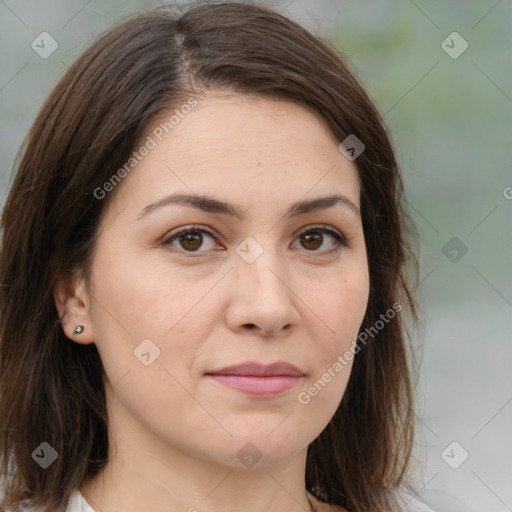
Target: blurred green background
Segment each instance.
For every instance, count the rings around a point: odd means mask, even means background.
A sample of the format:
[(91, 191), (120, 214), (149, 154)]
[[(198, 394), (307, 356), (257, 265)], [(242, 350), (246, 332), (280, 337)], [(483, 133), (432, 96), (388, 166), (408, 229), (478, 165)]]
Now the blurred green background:
[[(409, 210), (419, 232), (421, 283), (418, 290), (424, 319), (414, 343), (424, 343), (416, 395), (418, 400), (417, 477), (416, 485), (420, 498), (438, 512), (512, 511), (512, 170), (512, 122), (512, 4), (507, 0), (454, 1), (426, 0), (296, 1), (266, 2), (333, 43), (364, 84), (390, 127), (403, 171)], [(123, 15), (159, 5), (156, 1), (45, 0), (37, 1), (0, 0), (0, 100), (1, 158), (0, 191), (3, 205), (10, 184), (14, 156), (43, 102), (62, 73), (95, 36)], [(44, 60), (30, 47), (33, 40), (45, 30), (59, 43), (56, 51)]]

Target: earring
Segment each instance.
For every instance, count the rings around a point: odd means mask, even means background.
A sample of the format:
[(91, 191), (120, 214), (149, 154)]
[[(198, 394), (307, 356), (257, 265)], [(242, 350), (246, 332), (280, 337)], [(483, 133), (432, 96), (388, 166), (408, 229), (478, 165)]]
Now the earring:
[(73, 334), (76, 335), (80, 334), (84, 331), (84, 327), (82, 325), (78, 325), (74, 330)]

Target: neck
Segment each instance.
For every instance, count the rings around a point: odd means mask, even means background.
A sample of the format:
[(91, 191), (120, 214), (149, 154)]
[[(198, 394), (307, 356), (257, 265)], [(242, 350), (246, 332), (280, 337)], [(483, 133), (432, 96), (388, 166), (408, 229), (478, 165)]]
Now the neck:
[[(81, 490), (88, 503), (98, 511), (107, 512), (122, 510), (126, 512), (138, 512), (142, 510), (163, 511), (214, 512), (238, 511), (253, 512), (280, 512), (284, 510), (291, 512), (315, 512), (316, 502), (305, 492), (303, 475), (294, 466), (300, 467), (303, 458), (301, 454), (281, 466), (255, 470), (232, 468), (204, 461), (193, 461), (175, 454), (169, 459), (161, 453), (140, 452), (130, 451), (133, 457), (114, 457), (101, 473), (85, 484)], [(137, 455), (143, 455), (142, 461)]]
[(308, 512), (323, 509), (313, 497), (307, 495), (305, 488), (305, 469), (307, 450), (302, 450), (286, 461), (270, 466), (236, 467), (192, 453), (193, 447), (187, 446), (185, 439), (181, 446), (171, 445), (126, 415), (122, 417), (118, 414), (109, 418), (110, 427), (109, 438), (109, 461), (100, 473), (85, 483), (80, 490), (87, 501), (96, 511), (109, 512), (120, 510), (127, 512), (138, 512), (143, 509), (155, 512), (220, 512), (244, 510), (244, 512)]

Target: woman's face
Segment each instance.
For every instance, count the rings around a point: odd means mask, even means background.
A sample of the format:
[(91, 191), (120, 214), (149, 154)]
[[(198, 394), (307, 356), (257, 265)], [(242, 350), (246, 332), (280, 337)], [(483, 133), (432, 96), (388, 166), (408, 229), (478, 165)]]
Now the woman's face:
[[(103, 213), (94, 252), (85, 303), (88, 316), (84, 333), (75, 341), (96, 343), (104, 368), (111, 426), (128, 429), (141, 443), (233, 467), (268, 466), (282, 462), (304, 450), (324, 429), (340, 403), (350, 374), (351, 360), (340, 366), (339, 357), (352, 347), (365, 313), (369, 290), (368, 266), (361, 219), (358, 212), (360, 191), (356, 167), (339, 152), (336, 142), (318, 118), (302, 107), (283, 101), (228, 94), (211, 93), (198, 98), (197, 107), (185, 110), (167, 134), (159, 124), (168, 120), (174, 111), (153, 122), (135, 150), (148, 143), (148, 153), (115, 187)], [(336, 195), (343, 199), (322, 204), (313, 200)]]

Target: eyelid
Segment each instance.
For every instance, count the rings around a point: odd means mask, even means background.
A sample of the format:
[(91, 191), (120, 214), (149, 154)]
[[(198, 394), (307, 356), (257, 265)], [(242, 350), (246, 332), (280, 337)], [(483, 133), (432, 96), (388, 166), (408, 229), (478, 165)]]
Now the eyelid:
[(310, 225), (301, 229), (296, 236), (299, 236), (310, 231), (314, 231), (315, 229), (320, 230), (325, 230), (328, 234), (331, 233), (338, 235), (344, 242), (347, 242), (345, 235), (340, 231), (333, 227), (328, 224), (322, 223), (324, 224)]
[(169, 243), (172, 239), (182, 234), (195, 231), (206, 232), (208, 235), (217, 240), (223, 241), (223, 237), (210, 227), (203, 225), (195, 224), (180, 227), (172, 230), (166, 233), (162, 239), (162, 243), (165, 245)]

